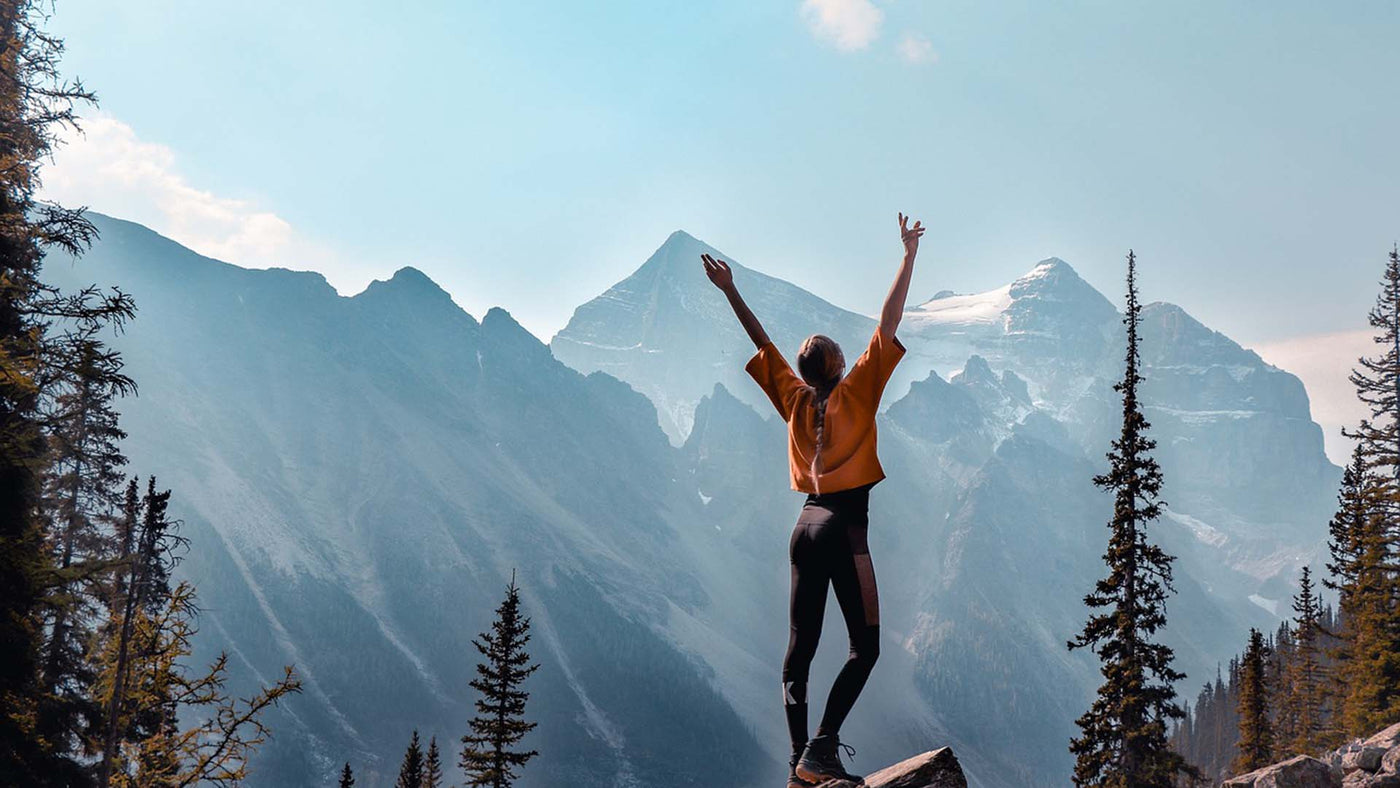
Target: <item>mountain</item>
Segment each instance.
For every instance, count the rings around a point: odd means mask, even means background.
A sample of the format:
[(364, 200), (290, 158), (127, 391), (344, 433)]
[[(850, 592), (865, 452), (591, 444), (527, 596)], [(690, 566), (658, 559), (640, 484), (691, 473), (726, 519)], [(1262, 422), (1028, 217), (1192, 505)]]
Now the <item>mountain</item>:
[[(476, 319), (411, 267), (343, 298), (316, 273), (247, 270), (202, 257), (137, 225), (96, 216), (102, 239), (79, 263), (50, 259), (45, 274), (56, 284), (119, 283), (136, 297), (141, 313), (117, 342), (142, 390), (122, 405), (133, 471), (156, 473), (194, 546), (179, 570), (201, 589), (200, 658), (227, 647), (243, 686), (294, 662), (308, 687), (274, 719), (278, 735), (255, 761), (250, 787), (325, 784), (346, 759), (373, 785), (389, 781), (411, 728), (452, 742), (471, 715), (472, 636), (485, 627), (513, 568), (520, 576), (541, 670), (531, 680), (532, 746), (542, 751), (522, 786), (764, 785), (781, 777), (787, 748), (776, 688), (787, 628), (787, 536), (801, 499), (786, 488), (784, 429), (741, 367), (752, 349), (696, 262), (704, 243), (677, 232), (633, 275), (584, 306), (547, 347), (497, 308)], [(942, 742), (954, 746), (973, 786), (1063, 786), (1070, 765), (1066, 743), (1097, 682), (1092, 657), (1063, 649), (1086, 615), (1079, 600), (1100, 574), (1110, 502), (1090, 485), (1116, 426), (1115, 381), (1122, 342), (1117, 310), (1062, 261), (1050, 259), (1006, 287), (972, 296), (944, 295), (910, 310), (900, 333), (909, 349), (880, 416), (882, 461), (890, 477), (873, 492), (871, 546), (880, 580), (884, 645), (880, 662), (846, 729), (865, 769)], [(1167, 479), (1168, 514), (1153, 534), (1181, 557), (1168, 637), (1193, 683), (1210, 674), (1249, 626), (1270, 626), (1298, 563), (1317, 557), (1336, 481), (1300, 383), (1164, 303), (1144, 314), (1146, 397)], [(865, 344), (874, 322), (737, 264), (735, 278), (781, 348), (789, 353), (805, 334), (822, 330), (850, 348)], [(812, 681), (829, 682), (844, 656), (841, 619), (832, 604)]]
[[(1078, 601), (1100, 575), (1110, 502), (1089, 484), (1121, 422), (1121, 404), (1111, 387), (1121, 374), (1124, 339), (1119, 310), (1062, 260), (1049, 257), (1010, 284), (977, 295), (942, 294), (906, 311), (899, 332), (909, 351), (886, 392), (880, 448), (889, 477), (872, 496), (872, 535), (890, 639), (909, 657), (918, 693), (969, 759), (987, 757), (988, 743), (1009, 737), (1019, 742), (1018, 757), (971, 761), (970, 773), (993, 784), (1059, 785), (1070, 767), (1065, 745), (1098, 680), (1092, 663), (1063, 649), (1086, 615)], [(1180, 559), (1168, 637), (1192, 683), (1208, 677), (1249, 626), (1276, 623), (1302, 563), (1319, 564), (1339, 470), (1328, 462), (1301, 383), (1171, 304), (1153, 302), (1143, 313), (1144, 400), (1166, 477), (1167, 514), (1153, 534)], [(698, 271), (698, 251), (674, 236), (654, 255), (674, 264), (647, 277), (649, 290), (670, 294), (664, 307), (629, 299), (630, 326), (646, 326), (661, 310), (690, 309), (688, 334), (667, 344), (655, 335), (610, 333), (607, 345), (646, 345), (647, 356), (611, 355), (607, 371), (653, 397), (659, 409), (686, 412), (696, 391), (721, 383), (729, 412), (736, 396), (766, 416), (771, 408), (739, 370), (751, 347)], [(758, 500), (772, 480), (762, 473), (782, 456), (778, 437), (757, 457), (751, 435), (782, 430), (729, 415), (723, 439), (700, 417), (721, 395), (700, 400), (695, 421), (704, 443), (723, 447), (699, 472), (755, 479), (745, 503)], [(749, 298), (749, 284), (735, 276), (760, 319), (789, 355), (807, 332), (836, 333), (821, 322), (837, 308), (765, 309), (769, 295)], [(725, 337), (725, 345), (689, 367), (683, 385), (672, 385), (643, 359), (661, 358), (684, 364), (693, 336)], [(596, 343), (588, 322), (575, 319), (551, 343), (558, 356), (587, 371), (596, 357), (572, 357), (567, 349)], [(580, 315), (610, 308), (628, 280), (578, 310)]]
[[(635, 272), (577, 310), (568, 323), (549, 343), (554, 356), (575, 369), (606, 372), (625, 381), (654, 401), (662, 427), (677, 443), (690, 431), (695, 404), (718, 381), (755, 408), (767, 403), (761, 393), (755, 395), (742, 366), (752, 354), (752, 345), (733, 318), (727, 301), (707, 280), (698, 262), (702, 253), (720, 254), (716, 249), (678, 230)], [(848, 347), (865, 345), (876, 324), (872, 319), (838, 308), (791, 284), (748, 269), (726, 256), (750, 306), (759, 314), (771, 316), (770, 336), (781, 347), (792, 347), (809, 334), (822, 331)]]

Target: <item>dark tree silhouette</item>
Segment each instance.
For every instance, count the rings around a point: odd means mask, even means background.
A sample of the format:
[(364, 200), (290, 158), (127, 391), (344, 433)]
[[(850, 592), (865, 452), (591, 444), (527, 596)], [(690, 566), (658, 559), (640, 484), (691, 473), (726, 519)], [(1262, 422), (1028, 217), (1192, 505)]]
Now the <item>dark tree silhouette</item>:
[(338, 788), (354, 788), (355, 780), (350, 764), (346, 762), (341, 773), (338, 784)]
[(1240, 690), (1238, 699), (1239, 729), (1238, 753), (1232, 767), (1236, 773), (1246, 773), (1269, 765), (1274, 759), (1274, 737), (1269, 699), (1270, 693), (1267, 671), (1269, 652), (1261, 632), (1251, 628), (1247, 648), (1241, 661), (1240, 676)]
[(1147, 526), (1160, 516), (1162, 472), (1151, 454), (1156, 442), (1146, 436), (1149, 426), (1142, 412), (1137, 388), (1141, 382), (1139, 343), (1140, 305), (1137, 291), (1135, 254), (1127, 255), (1127, 301), (1124, 320), (1127, 336), (1124, 377), (1114, 388), (1122, 397), (1123, 422), (1120, 436), (1112, 442), (1107, 473), (1094, 478), (1095, 485), (1114, 493), (1114, 507), (1105, 559), (1109, 572), (1084, 599), (1092, 612), (1082, 632), (1068, 644), (1070, 649), (1089, 648), (1099, 657), (1104, 680), (1090, 709), (1077, 722), (1082, 734), (1071, 741), (1070, 750), (1077, 757), (1072, 781), (1078, 786), (1101, 788), (1172, 788), (1180, 775), (1194, 775), (1195, 771), (1168, 743), (1168, 722), (1186, 716), (1176, 701), (1174, 684), (1185, 677), (1172, 667), (1174, 652), (1153, 637), (1166, 624), (1165, 602), (1172, 590), (1172, 557), (1147, 539)]
[(530, 654), (524, 649), (529, 639), (530, 619), (522, 615), (519, 590), (513, 573), (504, 601), (498, 608), (492, 630), (481, 634), (473, 643), (486, 660), (477, 666), (478, 677), (469, 684), (481, 694), (476, 704), (478, 714), (469, 723), (471, 732), (462, 737), (463, 748), (460, 763), (467, 776), (467, 785), (491, 788), (509, 788), (517, 777), (517, 771), (538, 753), (515, 749), (527, 733), (535, 728), (537, 724), (524, 720), (524, 713), (529, 694), (522, 689), (523, 683), (539, 666), (530, 663)]
[(401, 766), (400, 772), (395, 784), (395, 788), (423, 788), (424, 772), (423, 754), (421, 749), (418, 731), (414, 729), (410, 743), (406, 750)]
[(423, 788), (446, 788), (439, 749), (436, 743), (436, 736), (431, 737), (424, 768)]
[(56, 321), (120, 321), (130, 316), (132, 307), (126, 298), (99, 296), (92, 303), (79, 297), (64, 297), (38, 280), (44, 253), (56, 249), (78, 256), (88, 247), (96, 231), (81, 213), (37, 200), (40, 173), (62, 130), (76, 128), (76, 108), (95, 99), (80, 82), (63, 80), (59, 72), (63, 42), (46, 32), (50, 3), (33, 0), (13, 0), (0, 5), (0, 784), (38, 786), (69, 783), (73, 760), (64, 754), (65, 738), (42, 735), (35, 729), (41, 718), (43, 625), (40, 605), (53, 574), (38, 506), (46, 445), (42, 420), (43, 403), (52, 396), (47, 371), (57, 350), (50, 327)]
[(1309, 567), (1305, 566), (1300, 576), (1299, 589), (1293, 600), (1293, 658), (1283, 671), (1286, 683), (1287, 710), (1292, 727), (1293, 737), (1287, 744), (1291, 752), (1309, 754), (1321, 749), (1326, 721), (1324, 699), (1326, 672), (1321, 658), (1322, 620), (1323, 613)]

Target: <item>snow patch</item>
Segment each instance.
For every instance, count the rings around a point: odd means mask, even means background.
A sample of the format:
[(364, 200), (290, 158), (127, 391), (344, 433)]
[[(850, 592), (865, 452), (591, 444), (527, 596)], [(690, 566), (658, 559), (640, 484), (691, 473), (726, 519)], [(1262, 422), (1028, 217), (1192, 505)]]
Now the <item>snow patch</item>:
[(954, 295), (934, 299), (905, 312), (904, 319), (918, 326), (935, 325), (989, 325), (998, 322), (1013, 300), (1010, 293), (1011, 285), (984, 293), (969, 295)]
[(1276, 616), (1278, 615), (1278, 600), (1274, 600), (1263, 597), (1257, 594), (1251, 594), (1248, 598), (1250, 602)]

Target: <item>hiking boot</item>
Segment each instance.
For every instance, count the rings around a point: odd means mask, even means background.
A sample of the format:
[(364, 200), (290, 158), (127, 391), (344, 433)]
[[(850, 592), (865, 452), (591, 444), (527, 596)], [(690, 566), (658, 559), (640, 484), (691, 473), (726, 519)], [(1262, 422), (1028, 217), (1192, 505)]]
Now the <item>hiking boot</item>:
[(815, 784), (803, 779), (796, 774), (796, 766), (799, 758), (795, 755), (790, 762), (790, 769), (787, 784), (787, 788), (814, 788)]
[(796, 776), (815, 785), (827, 780), (844, 780), (863, 785), (865, 780), (861, 777), (847, 772), (840, 760), (840, 751), (844, 750), (848, 758), (853, 757), (854, 749), (848, 745), (841, 743), (836, 735), (824, 735), (811, 739), (794, 769)]

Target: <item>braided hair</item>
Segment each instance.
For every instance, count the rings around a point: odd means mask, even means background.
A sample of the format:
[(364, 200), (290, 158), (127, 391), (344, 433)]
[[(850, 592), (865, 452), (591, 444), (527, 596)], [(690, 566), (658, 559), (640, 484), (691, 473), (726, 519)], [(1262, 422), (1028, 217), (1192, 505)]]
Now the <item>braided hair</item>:
[(815, 449), (810, 467), (814, 486), (819, 494), (819, 478), (822, 471), (822, 453), (825, 443), (825, 418), (829, 395), (841, 378), (845, 367), (844, 357), (839, 346), (835, 341), (824, 335), (812, 335), (804, 341), (797, 354), (797, 364), (799, 373), (808, 386), (811, 394), (809, 400), (815, 412)]

